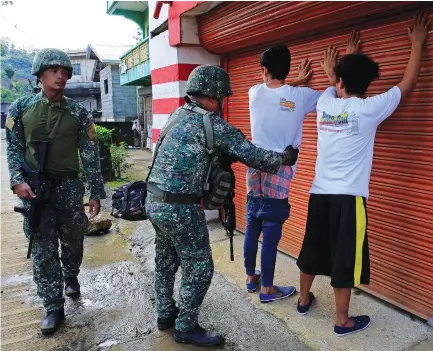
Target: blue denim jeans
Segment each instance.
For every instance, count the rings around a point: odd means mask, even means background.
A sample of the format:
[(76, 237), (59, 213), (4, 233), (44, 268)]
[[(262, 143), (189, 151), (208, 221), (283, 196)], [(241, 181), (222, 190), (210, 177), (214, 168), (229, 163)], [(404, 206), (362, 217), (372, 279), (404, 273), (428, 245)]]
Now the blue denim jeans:
[(263, 234), (261, 257), (262, 286), (267, 287), (272, 287), (273, 283), (277, 251), (277, 247), (282, 235), (282, 227), (285, 221), (289, 218), (290, 212), (290, 205), (287, 199), (278, 199), (255, 197), (249, 196), (247, 200), (247, 225), (244, 242), (244, 263), (246, 270), (246, 274), (251, 276), (255, 274), (256, 258), (258, 247), (258, 240), (262, 232)]

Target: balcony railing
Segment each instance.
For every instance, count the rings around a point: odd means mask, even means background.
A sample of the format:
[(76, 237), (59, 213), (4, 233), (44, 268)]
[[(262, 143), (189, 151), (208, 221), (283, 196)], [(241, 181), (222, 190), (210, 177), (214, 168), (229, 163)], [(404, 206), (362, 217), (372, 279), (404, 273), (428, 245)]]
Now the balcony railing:
[(148, 38), (147, 38), (143, 40), (133, 48), (122, 56), (121, 57), (121, 62), (129, 69), (142, 63), (149, 60), (149, 42)]
[(145, 79), (150, 76), (149, 49), (149, 38), (146, 38), (137, 44), (137, 45), (122, 56), (121, 55), (120, 73), (121, 85), (135, 85), (134, 82), (138, 85)]

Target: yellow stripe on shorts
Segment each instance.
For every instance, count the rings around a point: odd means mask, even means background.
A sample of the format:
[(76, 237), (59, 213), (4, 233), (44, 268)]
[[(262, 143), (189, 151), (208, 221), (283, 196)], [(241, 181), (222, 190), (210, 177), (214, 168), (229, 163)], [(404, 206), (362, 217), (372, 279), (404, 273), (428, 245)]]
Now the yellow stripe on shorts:
[(354, 279), (354, 286), (360, 285), (362, 269), (363, 253), (363, 246), (365, 238), (366, 232), (366, 210), (364, 204), (363, 198), (357, 195), (356, 200), (356, 249), (355, 256)]

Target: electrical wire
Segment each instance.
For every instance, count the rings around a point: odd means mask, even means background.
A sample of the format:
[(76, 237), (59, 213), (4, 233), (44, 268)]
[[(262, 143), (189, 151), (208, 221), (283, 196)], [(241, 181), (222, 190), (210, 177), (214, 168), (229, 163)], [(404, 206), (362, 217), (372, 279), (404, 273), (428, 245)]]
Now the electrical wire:
[(22, 33), (27, 36), (31, 39), (36, 41), (42, 44), (43, 43), (39, 40), (33, 37), (21, 29), (15, 24), (7, 18), (5, 16), (1, 15), (0, 16), (1, 17), (11, 24), (13, 27)]

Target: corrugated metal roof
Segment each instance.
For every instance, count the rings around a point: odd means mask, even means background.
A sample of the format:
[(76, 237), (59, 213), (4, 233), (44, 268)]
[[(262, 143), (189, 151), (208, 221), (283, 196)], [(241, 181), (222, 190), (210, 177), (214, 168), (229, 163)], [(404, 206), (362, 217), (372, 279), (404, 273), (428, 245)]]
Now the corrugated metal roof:
[(90, 57), (92, 53), (103, 63), (107, 64), (112, 63), (120, 63), (120, 57), (127, 51), (133, 47), (132, 45), (109, 45), (93, 44), (89, 44), (87, 48), (87, 58), (91, 58)]

